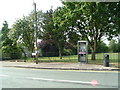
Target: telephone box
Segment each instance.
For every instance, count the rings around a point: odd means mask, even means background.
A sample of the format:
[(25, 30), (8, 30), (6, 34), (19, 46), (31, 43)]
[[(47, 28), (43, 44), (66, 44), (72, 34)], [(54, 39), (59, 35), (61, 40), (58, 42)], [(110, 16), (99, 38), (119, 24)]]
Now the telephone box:
[(87, 58), (88, 60), (88, 47), (87, 49), (88, 45), (88, 42), (86, 41), (78, 41), (78, 62), (87, 63), (88, 62)]

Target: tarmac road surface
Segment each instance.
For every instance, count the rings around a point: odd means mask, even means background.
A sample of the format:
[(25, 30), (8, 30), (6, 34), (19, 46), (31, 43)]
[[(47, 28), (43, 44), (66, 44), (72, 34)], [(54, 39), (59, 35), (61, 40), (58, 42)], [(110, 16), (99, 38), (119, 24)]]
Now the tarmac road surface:
[(55, 70), (33, 69), (20, 68), (6, 67), (0, 67), (0, 80), (1, 82), (0, 87), (3, 88), (118, 88), (118, 72), (116, 71), (80, 71), (76, 70), (72, 71), (64, 70)]

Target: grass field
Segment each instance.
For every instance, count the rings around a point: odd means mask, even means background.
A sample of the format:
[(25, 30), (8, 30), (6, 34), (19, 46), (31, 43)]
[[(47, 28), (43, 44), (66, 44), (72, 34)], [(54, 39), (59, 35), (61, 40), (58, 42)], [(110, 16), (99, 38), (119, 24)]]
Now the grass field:
[[(94, 63), (99, 64), (103, 64), (104, 56), (106, 54), (110, 55), (109, 56), (109, 62), (112, 63), (120, 62), (120, 60), (118, 60), (118, 53), (97, 53), (96, 56), (96, 60), (91, 60), (91, 54), (88, 54), (88, 63), (92, 63), (90, 64)], [(78, 55), (72, 55), (68, 56), (63, 56), (61, 60), (59, 57), (40, 57), (38, 58), (39, 62), (78, 62)], [(27, 61), (31, 61), (34, 59), (32, 58), (28, 58)]]

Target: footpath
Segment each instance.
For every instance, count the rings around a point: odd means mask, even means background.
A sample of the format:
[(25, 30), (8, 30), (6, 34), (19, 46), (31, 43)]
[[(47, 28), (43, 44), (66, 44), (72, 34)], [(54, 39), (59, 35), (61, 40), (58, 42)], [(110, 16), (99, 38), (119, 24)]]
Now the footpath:
[(46, 62), (42, 63), (44, 62), (40, 63), (37, 64), (33, 62), (16, 62), (4, 61), (0, 61), (0, 66), (3, 67), (13, 67), (26, 68), (41, 69), (51, 69), (66, 70), (88, 70), (103, 71), (120, 71), (120, 68), (110, 67), (105, 67), (102, 65), (89, 64), (77, 63), (72, 63), (58, 62), (54, 62), (44, 63)]

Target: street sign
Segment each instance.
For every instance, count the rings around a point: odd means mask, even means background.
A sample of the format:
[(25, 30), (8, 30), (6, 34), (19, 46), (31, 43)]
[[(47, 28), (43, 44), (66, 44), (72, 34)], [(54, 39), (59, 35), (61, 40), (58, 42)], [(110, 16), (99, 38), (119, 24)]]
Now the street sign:
[(32, 53), (32, 56), (36, 56), (36, 53)]
[(86, 41), (78, 41), (78, 62), (87, 63), (88, 53), (88, 48), (87, 50), (88, 44), (88, 42)]

